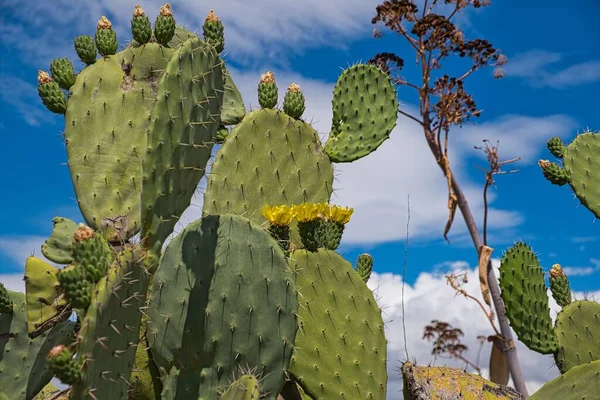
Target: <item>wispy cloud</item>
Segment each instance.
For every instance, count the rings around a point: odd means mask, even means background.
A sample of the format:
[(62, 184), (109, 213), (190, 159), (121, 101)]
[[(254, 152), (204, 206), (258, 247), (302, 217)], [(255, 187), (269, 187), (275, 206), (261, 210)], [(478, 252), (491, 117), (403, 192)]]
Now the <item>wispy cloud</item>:
[(590, 259), (591, 266), (585, 266), (581, 267), (573, 266), (569, 266), (563, 267), (563, 270), (567, 276), (587, 276), (592, 275), (599, 271), (600, 271), (600, 260), (594, 258)]
[(32, 235), (30, 236), (0, 237), (0, 252), (19, 265), (24, 265), (26, 258), (34, 255), (38, 257), (43, 258), (41, 254), (41, 246), (48, 237), (42, 236), (36, 236)]
[(539, 87), (548, 87), (556, 89), (564, 89), (576, 86), (593, 83), (600, 81), (600, 60), (592, 60), (570, 64), (564, 54), (537, 49), (515, 55), (505, 67), (506, 75), (526, 79), (532, 86)]
[[(5, 76), (0, 79), (0, 100), (8, 105), (13, 107), (16, 112), (20, 114), (26, 124), (37, 127), (50, 120), (56, 116), (43, 107), (37, 93), (37, 89), (34, 84), (13, 76)], [(31, 82), (36, 82), (36, 77), (33, 77)]]

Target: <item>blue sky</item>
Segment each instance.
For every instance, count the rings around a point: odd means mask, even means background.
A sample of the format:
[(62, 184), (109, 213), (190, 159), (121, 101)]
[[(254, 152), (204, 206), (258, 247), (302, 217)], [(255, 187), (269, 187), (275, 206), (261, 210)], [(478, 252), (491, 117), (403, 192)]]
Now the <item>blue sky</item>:
[[(496, 2), (490, 7), (469, 11), (458, 20), (467, 38), (487, 38), (509, 58), (504, 79), (494, 80), (491, 68), (479, 71), (467, 80), (466, 87), (473, 95), (484, 115), (450, 134), (451, 162), (481, 227), (483, 174), (475, 165), (487, 167), (482, 151), (473, 150), (483, 139), (500, 140), (500, 159), (524, 158), (511, 166), (520, 172), (496, 177), (497, 187), (490, 189), (490, 246), (495, 249), (493, 256), (498, 257), (517, 240), (525, 240), (533, 246), (546, 270), (555, 262), (570, 268), (572, 287), (579, 292), (600, 291), (600, 256), (593, 251), (599, 238), (593, 215), (574, 198), (570, 189), (553, 186), (544, 179), (537, 165), (537, 159), (553, 159), (545, 147), (546, 140), (557, 135), (568, 141), (587, 128), (600, 130), (600, 118), (595, 94), (600, 90), (599, 28), (597, 22), (600, 6), (596, 0), (581, 0), (570, 6), (556, 0), (534, 0), (526, 2)], [(47, 70), (51, 58), (68, 56), (82, 69), (70, 42), (76, 34), (93, 34), (97, 20), (104, 14), (112, 20), (122, 45), (130, 38), (129, 21), (134, 1), (98, 0), (91, 5), (69, 0), (49, 2), (6, 0), (0, 20), (0, 108), (0, 131), (3, 137), (2, 174), (5, 195), (0, 197), (0, 274), (21, 273), (27, 255), (40, 252), (39, 246), (51, 230), (53, 216), (65, 216), (81, 222), (66, 162), (66, 153), (61, 133), (63, 118), (47, 111), (38, 99), (36, 78), (38, 69)], [(274, 70), (282, 94), (289, 82), (298, 82), (307, 96), (306, 118), (315, 120), (315, 128), (326, 136), (331, 119), (331, 92), (342, 67), (371, 57), (380, 51), (395, 52), (405, 59), (404, 77), (413, 82), (417, 80), (414, 55), (399, 37), (389, 32), (381, 39), (373, 39), (371, 21), (377, 1), (344, 0), (289, 2), (258, 0), (249, 5), (240, 1), (171, 1), (177, 21), (198, 29), (211, 7), (225, 23), (227, 61), (248, 106), (257, 107), (255, 87), (262, 72)], [(407, 219), (407, 198), (410, 194), (411, 216), (406, 283), (417, 289), (420, 278), (460, 265), (469, 270), (476, 264), (476, 255), (458, 212), (448, 244), (441, 238), (447, 215), (445, 182), (417, 126), (401, 117), (391, 138), (376, 153), (356, 163), (340, 166), (335, 203), (355, 207), (355, 215), (348, 227), (341, 251), (353, 262), (361, 252), (368, 251), (374, 256), (376, 273), (396, 279), (402, 268)], [(406, 111), (415, 110), (417, 94), (401, 88), (399, 98)], [(156, 1), (140, 2), (152, 20), (161, 4)], [(189, 210), (182, 222), (189, 222), (198, 215), (198, 210)], [(451, 71), (461, 71), (465, 64), (448, 62)]]

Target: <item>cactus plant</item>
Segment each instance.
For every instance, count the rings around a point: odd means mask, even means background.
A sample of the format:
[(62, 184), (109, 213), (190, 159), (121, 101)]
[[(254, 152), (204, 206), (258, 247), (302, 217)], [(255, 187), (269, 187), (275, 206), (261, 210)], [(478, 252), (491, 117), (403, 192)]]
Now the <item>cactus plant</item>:
[[(375, 67), (355, 64), (339, 78), (334, 98), (336, 145), (322, 144), (314, 128), (302, 119), (306, 98), (297, 84), (290, 84), (279, 111), (277, 87), (272, 74), (265, 74), (258, 86), (260, 109), (247, 113), (239, 91), (220, 56), (225, 42), (223, 24), (211, 10), (203, 25), (204, 40), (176, 23), (168, 2), (160, 10), (153, 27), (145, 11), (136, 5), (131, 22), (132, 40), (119, 52), (115, 30), (106, 16), (100, 19), (94, 36), (77, 36), (74, 49), (86, 66), (76, 74), (67, 58), (54, 60), (50, 69), (54, 77), (40, 72), (38, 90), (43, 103), (54, 113), (64, 114), (68, 164), (84, 225), (57, 216), (52, 233), (41, 249), (48, 259), (60, 265), (60, 269), (34, 258), (27, 259), (27, 317), (29, 334), (39, 341), (70, 321), (61, 322), (73, 309), (77, 316), (75, 340), (46, 347), (39, 355), (49, 367), (47, 376), (54, 374), (69, 385), (69, 399), (114, 399), (118, 400), (276, 398), (285, 387), (294, 387), (302, 399), (342, 392), (347, 399), (384, 399), (387, 385), (386, 343), (381, 312), (365, 282), (366, 270), (358, 273), (336, 252), (353, 209), (329, 204), (333, 188), (333, 161), (350, 162), (376, 150), (395, 124), (397, 95), (387, 74)], [(209, 176), (202, 218), (190, 224), (164, 247), (201, 180), (215, 142), (222, 142)], [(338, 300), (340, 309), (332, 316), (336, 322), (327, 341), (321, 339), (326, 314)], [(316, 361), (321, 372), (312, 370), (314, 353), (309, 343), (318, 343), (323, 358)], [(16, 304), (0, 290), (0, 305), (10, 312)], [(310, 282), (323, 294), (334, 298), (319, 305)], [(311, 317), (298, 303), (307, 301), (320, 315)], [(327, 275), (327, 280), (316, 280), (320, 273)], [(32, 388), (37, 395), (43, 386)], [(139, 233), (139, 243), (132, 240)]]

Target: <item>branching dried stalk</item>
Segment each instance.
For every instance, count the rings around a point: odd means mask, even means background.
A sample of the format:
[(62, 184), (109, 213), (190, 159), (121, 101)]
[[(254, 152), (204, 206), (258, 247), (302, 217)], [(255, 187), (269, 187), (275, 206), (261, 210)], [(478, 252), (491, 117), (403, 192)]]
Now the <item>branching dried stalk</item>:
[[(444, 232), (446, 240), (452, 225), (456, 209), (460, 209), (478, 254), (487, 246), (482, 239), (464, 193), (452, 172), (448, 154), (448, 138), (451, 127), (461, 126), (473, 117), (478, 117), (481, 113), (472, 97), (464, 88), (464, 80), (478, 69), (488, 66), (497, 67), (493, 75), (497, 78), (504, 76), (501, 67), (507, 62), (506, 57), (486, 40), (481, 39), (467, 40), (461, 30), (452, 22), (452, 18), (467, 7), (481, 8), (490, 5), (490, 0), (443, 0), (424, 0), (420, 10), (413, 0), (388, 0), (377, 6), (373, 24), (382, 23), (389, 29), (404, 38), (415, 51), (416, 63), (421, 69), (421, 82), (417, 84), (408, 82), (394, 72), (404, 67), (404, 60), (393, 53), (379, 53), (370, 62), (379, 66), (387, 72), (397, 85), (416, 89), (419, 95), (419, 117), (400, 110), (401, 114), (420, 124), (430, 149), (446, 178), (448, 190), (448, 219)], [(495, 273), (488, 258), (487, 267), (487, 283), (497, 314), (504, 344), (504, 350), (516, 390), (524, 396), (528, 396), (515, 345), (506, 315)], [(470, 65), (463, 74), (456, 77), (436, 72), (442, 68), (442, 61), (451, 55), (470, 59)], [(435, 13), (436, 5), (450, 8), (444, 15)], [(376, 29), (373, 36), (382, 37), (381, 32)]]

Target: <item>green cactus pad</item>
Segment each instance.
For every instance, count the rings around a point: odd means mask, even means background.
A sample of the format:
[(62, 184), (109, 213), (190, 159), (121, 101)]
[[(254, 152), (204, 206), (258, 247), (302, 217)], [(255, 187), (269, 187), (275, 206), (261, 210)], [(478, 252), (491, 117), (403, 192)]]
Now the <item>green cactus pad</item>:
[(26, 291), (27, 315), (27, 326), (30, 337), (34, 338), (51, 328), (58, 322), (64, 321), (69, 317), (71, 313), (64, 295), (60, 289), (59, 283), (57, 279), (58, 269), (40, 259), (33, 257), (26, 258), (25, 269), (25, 274), (24, 278)]
[(519, 340), (532, 350), (544, 354), (551, 354), (557, 349), (558, 345), (557, 339), (553, 329), (544, 276), (538, 260), (528, 245), (520, 241), (506, 252), (501, 260), (499, 284), (501, 288), (501, 296), (505, 304), (507, 317)]
[(563, 374), (575, 366), (587, 363), (593, 361), (600, 360), (600, 303), (584, 300), (582, 301), (575, 301), (564, 307), (558, 315), (555, 324), (555, 330), (558, 340), (558, 349), (555, 355), (555, 360), (558, 367)]
[(564, 165), (569, 177), (569, 182), (580, 202), (592, 212), (596, 218), (600, 218), (600, 175), (596, 172), (600, 170), (600, 133), (588, 132), (577, 136), (571, 144), (566, 147), (564, 154)]
[(73, 260), (72, 253), (73, 234), (77, 228), (78, 224), (66, 218), (60, 217), (55, 217), (53, 220), (53, 229), (50, 236), (41, 247), (42, 254), (49, 260), (58, 264), (65, 265), (71, 263)]
[(178, 49), (169, 63), (158, 85), (158, 94), (151, 116), (150, 129), (144, 163), (144, 175), (142, 187), (142, 210), (143, 226), (142, 235), (148, 248), (153, 248), (158, 255), (163, 243), (172, 232), (181, 215), (189, 205), (199, 183), (205, 172), (206, 165), (211, 155), (214, 137), (219, 125), (219, 114), (222, 101), (223, 86), (222, 63), (213, 49), (197, 38), (185, 41)]
[(12, 313), (0, 313), (0, 399), (17, 400), (26, 400), (34, 398), (50, 381), (53, 375), (48, 366), (46, 357), (53, 347), (61, 344), (66, 345), (71, 343), (74, 325), (70, 320), (57, 324), (49, 331), (34, 339), (29, 338), (27, 331), (27, 311), (24, 293), (8, 292), (14, 305)]
[(293, 253), (289, 262), (295, 274), (295, 280), (299, 293), (299, 329), (296, 337), (294, 353), (289, 371), (311, 397), (321, 399), (385, 399), (387, 390), (386, 349), (387, 344), (381, 312), (372, 293), (349, 263), (336, 253), (329, 250), (319, 249), (316, 253), (300, 250)]
[(53, 80), (58, 83), (61, 88), (67, 90), (74, 85), (76, 79), (74, 69), (72, 64), (70, 60), (66, 58), (59, 58), (53, 60), (50, 65), (50, 69), (52, 76)]
[(219, 400), (260, 400), (260, 391), (259, 380), (255, 377), (251, 375), (244, 375), (237, 380), (233, 382), (221, 396)]
[(142, 45), (136, 43), (132, 43), (120, 53), (124, 64), (130, 68), (129, 76), (133, 77), (137, 81), (143, 80), (149, 83), (151, 88), (153, 88), (153, 95), (154, 97), (155, 87), (162, 75), (175, 50), (162, 46), (157, 43), (149, 43)]
[(554, 137), (550, 139), (549, 139), (547, 143), (547, 147), (548, 149), (555, 157), (559, 158), (563, 158), (565, 149), (565, 145), (560, 137)]
[(101, 279), (96, 286), (90, 305), (81, 321), (80, 340), (77, 346), (77, 360), (84, 365), (81, 380), (72, 386), (71, 399), (87, 399), (92, 397), (88, 394), (92, 392), (97, 399), (126, 400), (130, 389), (128, 380), (132, 372), (140, 331), (141, 313), (140, 308), (144, 306), (148, 284), (148, 273), (142, 266), (143, 251), (134, 246), (128, 246), (117, 258), (111, 267), (107, 276)]
[[(225, 65), (223, 65), (224, 85), (224, 89), (221, 113), (221, 125), (234, 125), (240, 122), (246, 113), (246, 110), (242, 96)], [(196, 38), (199, 37), (184, 27), (178, 26), (177, 25), (174, 36), (167, 46), (174, 48), (178, 47), (186, 40), (192, 38)]]
[(87, 35), (77, 36), (74, 40), (74, 47), (78, 56), (83, 63), (87, 64), (93, 64), (96, 60), (97, 54), (97, 50), (93, 36)]
[(196, 393), (203, 399), (216, 399), (218, 392), (226, 389), (232, 376), (239, 376), (244, 368), (253, 368), (261, 378), (263, 390), (274, 400), (284, 383), (296, 330), (296, 314), (298, 307), (292, 273), (287, 265), (285, 255), (275, 240), (263, 229), (243, 217), (232, 215), (211, 215), (190, 224), (169, 243), (154, 277), (148, 311), (148, 337), (157, 365), (169, 371), (173, 365), (182, 369), (177, 384), (177, 398), (186, 392)]
[(204, 199), (203, 214), (231, 213), (245, 216), (261, 223), (265, 221), (262, 210), (265, 205), (291, 205), (309, 202), (314, 203), (327, 203), (332, 192), (333, 168), (323, 150), (316, 131), (310, 125), (292, 118), (279, 110), (262, 109), (249, 112), (240, 123), (232, 129), (228, 138), (216, 155), (209, 177)]
[(244, 117), (246, 113), (246, 110), (242, 96), (239, 90), (235, 84), (228, 70), (223, 65), (223, 70), (225, 79), (224, 83), (223, 104), (221, 110), (221, 124), (226, 126), (238, 124)]
[(364, 282), (368, 282), (372, 271), (373, 265), (373, 257), (369, 254), (365, 253), (360, 255), (357, 260), (357, 264), (356, 271), (360, 275)]
[(376, 66), (359, 64), (345, 70), (339, 78), (334, 90), (333, 103), (333, 117), (331, 130), (325, 146), (325, 151), (333, 163), (352, 162), (365, 156), (376, 150), (389, 136), (396, 124), (398, 106), (397, 93), (388, 75)]
[(43, 83), (38, 85), (38, 93), (41, 99), (43, 104), (52, 112), (59, 114), (64, 114), (67, 110), (67, 100), (65, 95), (61, 89), (58, 83), (54, 81)]
[(600, 383), (600, 360), (580, 365), (574, 367), (567, 372), (548, 382), (528, 398), (528, 400), (572, 399), (575, 400), (594, 400), (598, 399)]
[(97, 231), (101, 231), (110, 242), (119, 242), (129, 239), (140, 230), (140, 196), (142, 184), (142, 158), (146, 149), (147, 128), (152, 100), (150, 85), (144, 81), (135, 81), (123, 71), (120, 55), (106, 57), (86, 68), (78, 75), (70, 97), (66, 117), (64, 135), (67, 143), (68, 163), (81, 212), (88, 225)]

